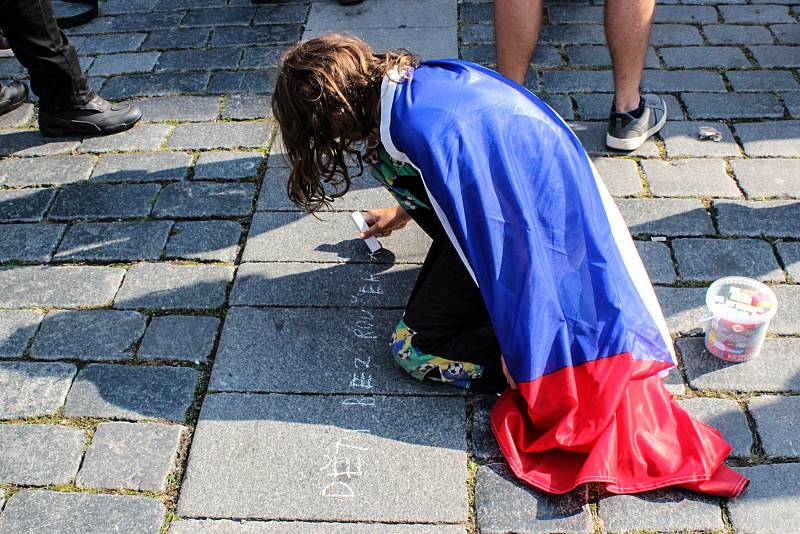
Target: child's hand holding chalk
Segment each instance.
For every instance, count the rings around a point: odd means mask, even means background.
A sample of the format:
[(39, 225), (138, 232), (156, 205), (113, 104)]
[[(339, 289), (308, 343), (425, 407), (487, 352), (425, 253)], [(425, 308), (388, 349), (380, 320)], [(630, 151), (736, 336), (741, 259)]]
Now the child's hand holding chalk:
[(388, 237), (394, 231), (404, 228), (411, 219), (410, 215), (399, 205), (395, 207), (375, 209), (367, 211), (364, 215), (364, 219), (369, 229), (363, 230), (361, 235), (362, 239), (367, 239), (371, 237)]

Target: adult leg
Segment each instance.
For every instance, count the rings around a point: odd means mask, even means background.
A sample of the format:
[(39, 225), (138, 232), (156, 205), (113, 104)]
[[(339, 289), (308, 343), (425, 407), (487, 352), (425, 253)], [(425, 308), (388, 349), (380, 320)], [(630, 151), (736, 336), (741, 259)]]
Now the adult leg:
[(502, 74), (520, 84), (524, 83), (529, 64), (532, 57), (539, 38), (543, 16), (542, 0), (494, 0), (494, 17), (498, 71)]

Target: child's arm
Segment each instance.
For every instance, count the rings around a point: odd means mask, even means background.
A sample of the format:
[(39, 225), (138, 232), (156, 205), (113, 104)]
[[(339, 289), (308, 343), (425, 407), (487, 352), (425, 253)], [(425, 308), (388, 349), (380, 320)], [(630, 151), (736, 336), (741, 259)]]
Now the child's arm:
[(361, 233), (361, 238), (366, 239), (370, 237), (385, 237), (390, 235), (395, 230), (402, 229), (410, 221), (411, 217), (400, 205), (390, 208), (374, 209), (364, 213), (364, 218), (369, 226), (368, 230)]

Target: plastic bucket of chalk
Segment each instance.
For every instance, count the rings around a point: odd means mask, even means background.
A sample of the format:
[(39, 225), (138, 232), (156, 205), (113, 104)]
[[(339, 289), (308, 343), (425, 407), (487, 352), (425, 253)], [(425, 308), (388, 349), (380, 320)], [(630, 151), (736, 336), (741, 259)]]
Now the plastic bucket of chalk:
[(777, 300), (773, 291), (767, 286), (759, 281), (744, 277), (726, 277), (715, 281), (708, 289), (706, 295), (706, 303), (711, 313), (706, 319), (705, 346), (710, 353), (724, 360), (732, 362), (741, 362), (749, 360), (757, 356), (761, 350), (770, 322), (777, 310)]

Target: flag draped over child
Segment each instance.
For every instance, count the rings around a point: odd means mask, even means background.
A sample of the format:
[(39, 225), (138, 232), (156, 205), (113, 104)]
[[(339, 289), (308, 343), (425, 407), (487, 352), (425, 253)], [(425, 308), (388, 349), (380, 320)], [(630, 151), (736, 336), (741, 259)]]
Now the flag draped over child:
[(671, 340), (650, 282), (619, 212), (576, 136), (555, 112), (526, 90), (490, 70), (460, 60), (439, 60), (424, 63), (403, 77), (393, 71), (383, 81), (381, 103), (381, 141), (391, 156), (419, 169), (435, 212), (480, 289), (517, 391), (507, 390), (493, 408), (491, 423), (501, 449), (518, 478), (549, 492), (564, 493), (585, 482), (602, 482), (611, 493), (632, 493), (673, 485), (726, 497), (738, 496), (749, 481), (722, 463), (731, 449), (717, 431), (691, 418), (669, 395), (660, 376), (675, 364)]

